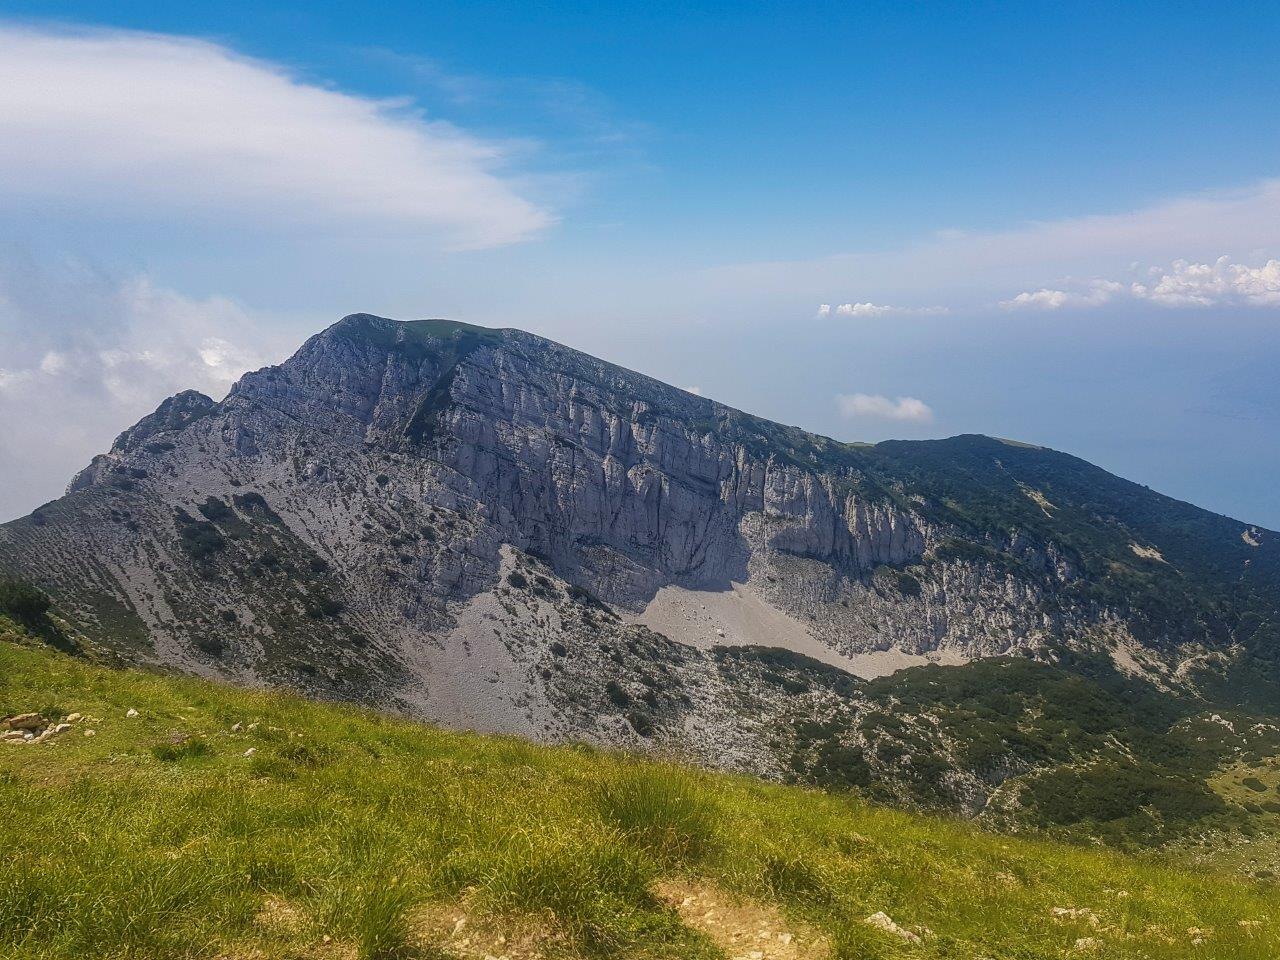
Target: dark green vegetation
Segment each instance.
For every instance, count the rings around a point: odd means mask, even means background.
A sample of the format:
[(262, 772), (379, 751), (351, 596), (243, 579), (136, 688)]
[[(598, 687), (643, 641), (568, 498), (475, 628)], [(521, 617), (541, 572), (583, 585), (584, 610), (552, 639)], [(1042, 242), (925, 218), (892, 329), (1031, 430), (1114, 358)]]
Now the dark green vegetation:
[(1280, 697), (1280, 537), (1128, 482), (1074, 456), (1039, 447), (980, 435), (967, 435), (932, 441), (887, 441), (875, 445), (844, 444), (706, 402), (709, 428), (762, 457), (835, 476), (837, 485), (866, 500), (889, 500), (955, 534), (896, 584), (903, 596), (915, 596), (932, 563), (960, 560), (1032, 583), (1046, 592), (1045, 613), (1112, 610), (1124, 616), (1138, 641), (1156, 646), (1188, 641), (1217, 645), (1240, 644), (1243, 655), (1226, 671), (1203, 670), (1198, 679), (1221, 702), (1273, 711)]
[(963, 810), (1001, 828), (1046, 830), (1059, 837), (1129, 847), (1149, 846), (1207, 830), (1253, 833), (1257, 827), (1243, 805), (1226, 802), (1211, 785), (1221, 768), (1234, 763), (1257, 762), (1280, 753), (1280, 729), (1264, 718), (1215, 708), (1201, 699), (1160, 689), (1144, 680), (1120, 673), (1107, 657), (1058, 652), (1055, 664), (1014, 657), (983, 660), (960, 667), (928, 666), (861, 683), (838, 670), (794, 653), (770, 648), (743, 647), (718, 650), (720, 660), (762, 667), (762, 678), (797, 696), (820, 684), (844, 697), (844, 706), (816, 714), (801, 700), (791, 721), (795, 745), (791, 763), (794, 781), (836, 789), (853, 789), (877, 801), (944, 811)]
[[(481, 956), (454, 934), (457, 920), (539, 931), (543, 951), (520, 956), (728, 958), (654, 891), (711, 885), (782, 912), (790, 925), (820, 937), (806, 956), (836, 959), (987, 957), (1002, 960), (1075, 956), (1268, 960), (1280, 951), (1280, 901), (1274, 887), (1207, 870), (1197, 871), (1051, 842), (990, 835), (956, 823), (869, 806), (859, 800), (573, 748), (546, 749), (509, 739), (447, 733), (367, 712), (141, 672), (108, 670), (37, 647), (13, 621), (0, 620), (0, 715), (39, 709), (52, 719), (84, 713), (68, 732), (43, 743), (0, 746), (0, 955), (17, 960), (196, 958), (428, 958)], [(881, 909), (924, 938), (915, 944), (870, 928), (862, 920)]]
[(45, 617), (51, 606), (51, 601), (44, 593), (26, 583), (10, 579), (0, 578), (0, 613), (22, 623), (31, 623)]
[[(885, 441), (865, 453), (871, 469), (926, 497), (925, 510), (980, 544), (999, 548), (1015, 535), (1045, 544), (1054, 543), (1078, 576), (1062, 587), (1057, 602), (1125, 610), (1137, 639), (1150, 645), (1185, 638), (1244, 645), (1244, 659), (1226, 675), (1203, 675), (1217, 698), (1272, 708), (1280, 701), (1280, 539), (1266, 533), (1255, 546), (1245, 525), (1154, 492), (1067, 454), (981, 436), (966, 436), (938, 441)], [(1027, 559), (1002, 550), (1012, 560), (1027, 568)], [(1145, 550), (1155, 545), (1157, 555), (1143, 556)], [(1041, 574), (1032, 566), (1024, 572), (1033, 577)]]

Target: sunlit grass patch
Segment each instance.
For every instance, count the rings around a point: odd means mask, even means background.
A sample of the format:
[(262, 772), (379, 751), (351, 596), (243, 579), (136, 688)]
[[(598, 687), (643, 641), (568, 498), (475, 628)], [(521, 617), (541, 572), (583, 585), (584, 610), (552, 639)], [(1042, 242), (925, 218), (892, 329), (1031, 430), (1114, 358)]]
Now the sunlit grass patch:
[[(721, 890), (772, 911), (829, 945), (833, 959), (988, 957), (997, 960), (1079, 956), (1269, 960), (1280, 955), (1280, 899), (1272, 885), (1097, 850), (985, 833), (965, 824), (890, 810), (844, 795), (774, 785), (586, 748), (543, 748), (509, 738), (450, 733), (360, 710), (153, 674), (105, 670), (52, 652), (0, 644), (0, 702), (14, 711), (35, 703), (85, 715), (72, 732), (39, 745), (0, 746), (0, 956), (21, 960), (258, 957), (436, 958), (498, 945), (498, 933), (462, 947), (469, 934), (420, 919), (445, 909), (464, 912), (473, 927), (539, 931), (528, 950), (550, 957), (717, 957), (718, 946), (658, 893), (672, 882)], [(866, 922), (880, 911), (920, 940), (913, 941)]]

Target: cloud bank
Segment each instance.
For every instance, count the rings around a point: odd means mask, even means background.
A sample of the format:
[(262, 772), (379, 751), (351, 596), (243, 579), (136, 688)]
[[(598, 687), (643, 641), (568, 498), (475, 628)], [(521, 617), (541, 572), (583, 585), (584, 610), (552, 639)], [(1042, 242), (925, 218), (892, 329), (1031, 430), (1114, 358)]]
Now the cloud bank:
[(195, 388), (219, 400), (242, 373), (282, 358), (298, 338), (222, 297), (192, 298), (159, 286), (143, 275), (116, 279), (75, 260), (42, 267), (20, 252), (0, 247), (0, 463), (4, 464), (0, 495), (0, 520), (12, 518), (49, 499), (121, 430), (153, 410), (163, 398), (184, 389)]
[(1169, 269), (1151, 268), (1143, 279), (1126, 282), (1097, 279), (1059, 289), (1044, 288), (1021, 293), (1009, 300), (1001, 301), (1000, 306), (1006, 309), (1054, 310), (1071, 307), (1095, 307), (1116, 301), (1143, 301), (1174, 308), (1222, 306), (1249, 307), (1280, 307), (1280, 260), (1271, 259), (1256, 267), (1234, 262), (1224, 255), (1211, 263), (1196, 263), (1176, 259)]
[(523, 196), (518, 184), (502, 173), (512, 160), (512, 146), (478, 138), (445, 123), (428, 120), (401, 103), (368, 99), (309, 83), (270, 63), (244, 58), (217, 44), (177, 37), (116, 31), (55, 31), (0, 24), (0, 203), (48, 201), (98, 214), (155, 217), (178, 214), (293, 229), (328, 225), (380, 234), (428, 235), (448, 248), (489, 248), (526, 239), (554, 222), (552, 214)]
[(895, 315), (910, 315), (921, 316), (940, 315), (948, 312), (946, 307), (937, 306), (925, 307), (905, 307), (877, 304), (869, 302), (844, 303), (833, 306), (827, 303), (820, 304), (817, 313), (821, 318), (833, 315), (859, 318)]
[[(1146, 299), (1156, 304), (1205, 295), (1214, 287), (1235, 291), (1231, 304), (1252, 305), (1267, 301), (1271, 260), (1280, 257), (1280, 177), (1229, 190), (1215, 190), (1174, 198), (1119, 212), (1023, 223), (988, 231), (942, 230), (903, 246), (837, 254), (817, 259), (742, 263), (703, 271), (704, 287), (720, 298), (793, 311), (820, 290), (857, 289), (863, 293), (863, 303), (849, 303), (849, 316), (884, 316), (885, 305), (914, 299), (946, 304), (952, 313), (989, 310), (1018, 291), (1027, 293), (1017, 307), (1061, 307), (1077, 301), (1107, 301), (1106, 283), (1140, 283), (1149, 288)], [(1133, 263), (1172, 264), (1157, 277), (1137, 276), (1122, 280)], [(1102, 278), (1069, 288), (1056, 279), (1063, 277)], [(1224, 271), (1218, 259), (1224, 251), (1237, 251)], [(829, 304), (828, 315), (835, 315), (839, 307)], [(1248, 294), (1251, 283), (1263, 289)]]
[(882, 395), (856, 393), (837, 395), (836, 400), (841, 416), (848, 418), (877, 418), (899, 421), (923, 423), (932, 421), (934, 415), (932, 409), (922, 401), (914, 397), (902, 396), (892, 399)]

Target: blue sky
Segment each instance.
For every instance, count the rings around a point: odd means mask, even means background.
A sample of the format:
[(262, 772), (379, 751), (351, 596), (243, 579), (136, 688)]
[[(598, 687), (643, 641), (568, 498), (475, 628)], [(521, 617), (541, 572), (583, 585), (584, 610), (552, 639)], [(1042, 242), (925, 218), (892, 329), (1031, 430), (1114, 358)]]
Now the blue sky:
[(850, 440), (992, 432), (1063, 448), (1155, 488), (1253, 522), (1280, 527), (1271, 478), (1280, 467), (1280, 262), (1280, 76), (1273, 65), (1280, 6), (1232, 4), (574, 4), (570, 3), (210, 4), (8, 2), (0, 26), (0, 236), (0, 516), (17, 515), (58, 494), (70, 473), (167, 394), (189, 384), (216, 394), (247, 367), (281, 358), (307, 334), (356, 309), (405, 318), (436, 315), (529, 329), (762, 414)]

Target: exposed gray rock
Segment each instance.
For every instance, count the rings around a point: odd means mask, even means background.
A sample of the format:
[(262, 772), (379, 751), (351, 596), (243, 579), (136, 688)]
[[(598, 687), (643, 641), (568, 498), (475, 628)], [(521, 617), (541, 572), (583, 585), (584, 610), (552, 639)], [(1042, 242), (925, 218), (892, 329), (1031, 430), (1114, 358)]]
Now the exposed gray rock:
[[(549, 740), (575, 738), (689, 752), (714, 765), (782, 775), (781, 749), (768, 738), (798, 701), (740, 663), (634, 623), (663, 586), (720, 594), (735, 583), (842, 658), (882, 651), (965, 659), (1018, 651), (1045, 656), (1061, 645), (1143, 646), (1165, 684), (1191, 680), (1177, 663), (1230, 657), (1247, 642), (1234, 612), (1175, 617), (1163, 599), (1202, 579), (1225, 597), (1274, 587), (1279, 537), (1159, 496), (1059, 453), (979, 436), (919, 444), (848, 445), (774, 424), (525, 333), (437, 321), (405, 323), (355, 314), (307, 341), (289, 362), (246, 375), (220, 404), (192, 391), (167, 400), (74, 479), (67, 497), (0, 529), (0, 563), (51, 592), (63, 617), (120, 656), (255, 684), (281, 684), (461, 724), (488, 726)], [(821, 688), (804, 702), (818, 714), (836, 704)], [(1131, 543), (1152, 544), (1160, 563), (1135, 555)], [(513, 588), (510, 574), (547, 580)]]

